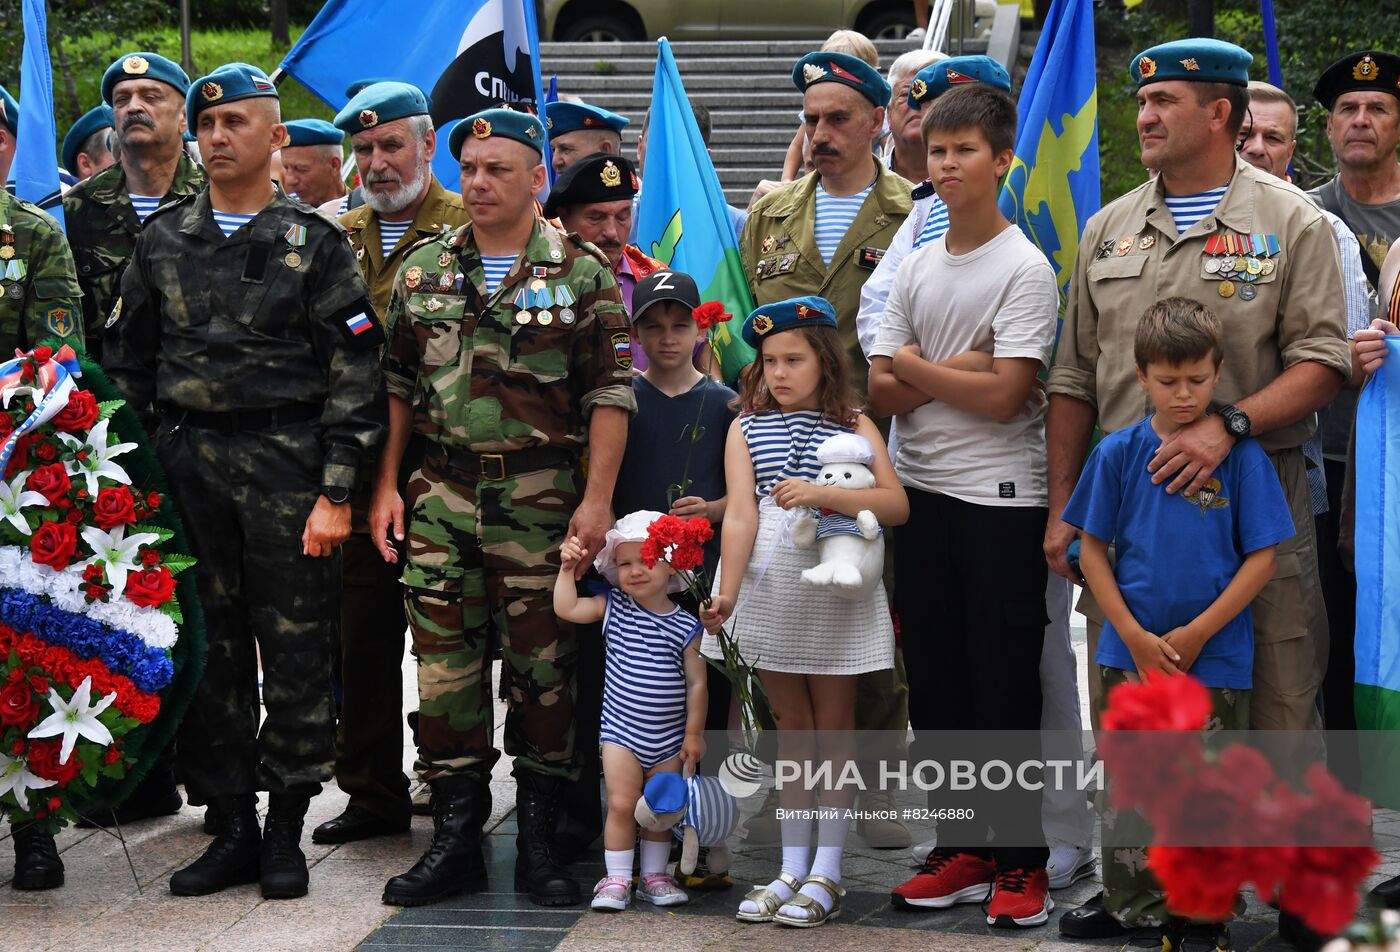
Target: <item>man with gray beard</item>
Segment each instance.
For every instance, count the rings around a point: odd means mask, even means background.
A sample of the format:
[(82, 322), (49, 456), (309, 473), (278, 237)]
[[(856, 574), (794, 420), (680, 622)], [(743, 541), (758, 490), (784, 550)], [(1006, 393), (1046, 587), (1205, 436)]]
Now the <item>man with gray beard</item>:
[[(345, 812), (315, 828), (312, 839), (319, 843), (343, 843), (408, 830), (412, 807), (402, 766), (401, 673), (406, 622), (398, 566), (389, 565), (378, 554), (367, 533), (368, 486), (362, 484), (352, 496), (352, 535), (343, 548), (343, 590), (341, 614), (342, 689), (335, 764), (336, 783), (351, 797)], [(335, 126), (350, 135), (366, 204), (342, 214), (338, 220), (346, 228), (378, 317), (383, 318), (402, 259), (413, 245), (470, 221), (459, 195), (442, 188), (430, 170), (436, 142), (425, 95), (414, 86), (398, 82), (376, 82), (358, 91), (334, 120)]]

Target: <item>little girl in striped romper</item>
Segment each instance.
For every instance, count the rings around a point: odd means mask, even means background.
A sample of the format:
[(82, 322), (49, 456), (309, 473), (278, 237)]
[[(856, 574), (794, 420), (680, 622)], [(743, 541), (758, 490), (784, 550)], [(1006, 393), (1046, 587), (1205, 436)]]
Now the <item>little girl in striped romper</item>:
[[(554, 590), (554, 607), (557, 617), (580, 625), (602, 621), (606, 660), (600, 746), (609, 809), (604, 834), (606, 876), (594, 887), (593, 910), (620, 911), (629, 904), (637, 828), (635, 811), (647, 779), (662, 771), (679, 772), (684, 764), (697, 769), (703, 753), (703, 732), (707, 706), (705, 663), (698, 651), (701, 623), (670, 600), (669, 593), (684, 586), (664, 560), (649, 569), (640, 557), (648, 526), (662, 513), (643, 511), (624, 516), (608, 534), (594, 564), (613, 587), (605, 596), (578, 598), (573, 569), (590, 555), (577, 536), (566, 540), (561, 549), (562, 566)], [(670, 832), (642, 831), (638, 900), (665, 907), (685, 903), (689, 898), (664, 871), (672, 839)]]

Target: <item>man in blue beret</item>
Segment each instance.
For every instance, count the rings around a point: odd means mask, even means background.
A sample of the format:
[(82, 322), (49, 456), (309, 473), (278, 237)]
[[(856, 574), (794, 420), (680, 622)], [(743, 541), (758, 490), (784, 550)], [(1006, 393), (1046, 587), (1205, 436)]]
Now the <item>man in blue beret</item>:
[[(1165, 492), (1194, 498), (1237, 442), (1252, 437), (1266, 450), (1285, 492), (1297, 534), (1279, 545), (1274, 576), (1250, 606), (1255, 633), (1249, 704), (1216, 709), (1223, 729), (1303, 732), (1321, 726), (1315, 702), (1327, 640), (1303, 444), (1316, 431), (1316, 409), (1329, 402), (1351, 373), (1337, 240), (1319, 209), (1292, 186), (1242, 161), (1234, 148), (1246, 114), (1249, 52), (1214, 39), (1196, 38), (1161, 44), (1135, 56), (1129, 72), (1136, 87), (1142, 164), (1158, 174), (1091, 217), (1080, 240), (1049, 390), (1047, 433), (1050, 509), (1044, 549), (1052, 571), (1078, 582), (1065, 557), (1077, 531), (1060, 518), (1087, 455), (1095, 424), (1106, 434), (1140, 423), (1144, 406), (1133, 354), (1134, 333), (1145, 307), (1170, 296), (1208, 302), (1226, 330), (1217, 410), (1172, 435), (1148, 466)], [(1136, 927), (1166, 922), (1162, 892), (1148, 870), (1122, 862), (1148, 836), (1137, 821), (1122, 817), (1104, 828), (1103, 895), (1060, 919), (1062, 934), (1082, 938), (1119, 936)], [(1086, 589), (1078, 608), (1089, 620), (1091, 710), (1099, 710), (1107, 686), (1094, 659), (1105, 614)], [(1295, 757), (1300, 765), (1321, 752), (1308, 750)]]
[(114, 118), (110, 106), (103, 104), (88, 111), (73, 124), (65, 135), (61, 149), (61, 156), (64, 168), (80, 180), (85, 179), (112, 165), (116, 160), (112, 150)]
[[(331, 208), (336, 209), (344, 202), (347, 191), (342, 174), (344, 133), (332, 124), (321, 119), (301, 119), (285, 121), (286, 135), (280, 152), (283, 188), (289, 195), (316, 207), (332, 203)], [(340, 207), (337, 215), (346, 209)]]
[[(406, 832), (414, 810), (403, 768), (402, 667), (406, 627), (399, 567), (382, 560), (368, 531), (369, 484), (366, 479), (352, 495), (353, 531), (343, 548), (344, 565), (340, 639), (342, 700), (337, 730), (335, 774), (338, 785), (350, 798), (344, 811), (314, 828), (313, 841), (335, 844)], [(395, 277), (410, 247), (470, 220), (457, 193), (444, 189), (430, 170), (436, 142), (424, 95), (414, 86), (389, 80), (360, 84), (332, 128), (350, 135), (367, 203), (339, 214), (380, 320), (388, 311)]]
[(871, 144), (880, 136), (891, 91), (882, 75), (863, 61), (846, 53), (821, 51), (807, 54), (794, 65), (793, 82), (803, 93), (803, 114), (816, 172), (773, 190), (756, 203), (740, 237), (741, 252), (756, 305), (820, 292), (836, 308), (841, 335), (855, 367), (866, 363), (855, 332), (860, 290), (912, 208), (908, 183), (874, 156)]
[[(116, 163), (72, 187), (64, 197), (65, 224), (77, 266), (90, 354), (101, 360), (101, 327), (116, 300), (120, 280), (146, 217), (162, 204), (195, 193), (204, 183), (203, 171), (183, 152), (184, 97), (190, 81), (177, 64), (152, 52), (131, 52), (116, 58), (102, 76), (103, 101), (111, 108), (114, 131), (118, 145)], [(119, 818), (123, 823), (143, 815), (148, 803), (162, 815), (179, 809), (169, 768), (152, 770), (146, 782), (133, 794)], [(157, 783), (162, 793), (154, 795)]]
[[(265, 899), (305, 896), (309, 877), (299, 838), (309, 802), (331, 776), (335, 726), (329, 674), (340, 599), (340, 545), (351, 535), (351, 492), (377, 450), (386, 410), (380, 367), (383, 334), (343, 231), (311, 207), (287, 198), (271, 181), (271, 160), (285, 139), (276, 88), (260, 68), (233, 62), (192, 84), (185, 108), (208, 168), (208, 187), (159, 209), (148, 218), (105, 330), (104, 367), (134, 410), (160, 415), (159, 458), (184, 512), (204, 614), (210, 658), (181, 728), (181, 771), (190, 790), (216, 808), (216, 837), (202, 856), (170, 877), (174, 895), (207, 895), (237, 884), (259, 882)], [(266, 821), (261, 833), (255, 808), (258, 790), (270, 791)]]
[(545, 104), (544, 116), (551, 147), (553, 171), (557, 177), (570, 165), (586, 156), (601, 152), (613, 155), (621, 155), (623, 128), (631, 123), (629, 119), (603, 109), (580, 102), (557, 101)]

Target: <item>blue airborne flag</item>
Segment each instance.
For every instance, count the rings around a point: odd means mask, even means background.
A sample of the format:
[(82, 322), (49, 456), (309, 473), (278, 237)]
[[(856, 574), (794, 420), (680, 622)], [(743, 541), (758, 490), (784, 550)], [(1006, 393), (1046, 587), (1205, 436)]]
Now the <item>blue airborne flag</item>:
[(57, 135), (54, 113), (51, 67), (48, 48), (46, 16), (44, 0), (23, 0), (24, 47), (22, 57), (20, 94), (21, 105), (18, 119), (17, 148), (11, 171), (18, 197), (45, 207), (62, 225), (63, 221), (55, 146)]
[(337, 111), (348, 101), (344, 91), (350, 84), (369, 75), (412, 83), (430, 95), (432, 118), (439, 137), (433, 172), (454, 191), (459, 180), (457, 157), (448, 154), (447, 139), (456, 121), (480, 110), (503, 104), (528, 104), (533, 112), (542, 100), (539, 66), (539, 43), (534, 0), (329, 0), (279, 66)]
[(735, 318), (711, 329), (725, 380), (732, 383), (742, 368), (754, 360), (754, 352), (739, 335), (739, 327), (754, 307), (738, 246), (738, 241), (719, 180), (698, 127), (667, 40), (658, 40), (658, 55), (647, 135), (646, 163), (637, 213), (636, 233), (641, 250), (695, 279), (702, 301), (720, 301)]
[(1000, 199), (1001, 209), (1044, 253), (1054, 269), (1063, 298), (1069, 282), (1078, 245), (1085, 223), (1100, 207), (1100, 175), (1097, 121), (1097, 98), (1092, 0), (1054, 0), (1035, 50), (1019, 98), (1015, 156)]

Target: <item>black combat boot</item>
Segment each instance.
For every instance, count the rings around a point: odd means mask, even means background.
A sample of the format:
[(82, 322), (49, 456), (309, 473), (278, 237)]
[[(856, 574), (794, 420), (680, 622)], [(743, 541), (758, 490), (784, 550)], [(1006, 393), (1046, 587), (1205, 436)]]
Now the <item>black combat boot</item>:
[(11, 825), (15, 855), (13, 888), (24, 891), (53, 889), (64, 885), (64, 866), (57, 849), (54, 834), (35, 821)]
[(553, 841), (557, 820), (556, 811), (565, 783), (561, 778), (544, 775), (522, 769), (515, 772), (517, 784), (517, 857), (515, 869), (515, 887), (518, 892), (526, 892), (533, 903), (545, 906), (565, 906), (578, 904), (581, 900), (578, 884), (553, 856)]
[(451, 895), (484, 891), (487, 885), (487, 874), (482, 848), (482, 827), (490, 815), (491, 795), (488, 780), (473, 776), (449, 776), (432, 779), (434, 835), (427, 851), (408, 871), (389, 880), (382, 896), (383, 903), (401, 906), (417, 906), (429, 904)]
[(219, 826), (214, 840), (198, 860), (173, 874), (170, 881), (171, 892), (176, 895), (197, 896), (212, 894), (234, 885), (259, 882), (261, 836), (255, 809), (255, 795), (246, 795), (216, 798), (210, 806), (216, 806)]
[(309, 875), (305, 858), (300, 846), (303, 823), (310, 801), (306, 796), (275, 792), (270, 798), (260, 851), (260, 879), (262, 895), (268, 899), (288, 899), (304, 896), (308, 893)]

